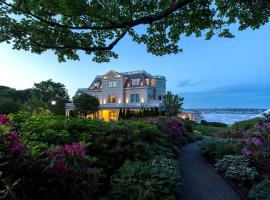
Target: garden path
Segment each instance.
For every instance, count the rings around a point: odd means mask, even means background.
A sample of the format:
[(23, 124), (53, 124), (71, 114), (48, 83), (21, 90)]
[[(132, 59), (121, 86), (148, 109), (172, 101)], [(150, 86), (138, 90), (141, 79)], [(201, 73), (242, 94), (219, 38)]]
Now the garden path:
[(184, 180), (183, 193), (179, 200), (238, 200), (242, 200), (237, 194), (216, 171), (212, 165), (204, 159), (204, 158), (201, 154), (199, 149), (196, 143), (192, 143), (183, 147), (179, 156), (180, 166), (182, 167)]

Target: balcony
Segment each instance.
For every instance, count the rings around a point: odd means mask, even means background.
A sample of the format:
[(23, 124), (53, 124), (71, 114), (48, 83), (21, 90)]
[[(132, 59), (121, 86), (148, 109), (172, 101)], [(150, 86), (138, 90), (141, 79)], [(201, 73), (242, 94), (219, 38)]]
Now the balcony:
[[(100, 104), (100, 108), (103, 109), (119, 109), (121, 108), (130, 109), (149, 108), (160, 107), (163, 105), (161, 101), (150, 101), (152, 102), (142, 103), (110, 103)], [(74, 110), (74, 104), (72, 103), (66, 103), (66, 110)]]
[(121, 108), (132, 109), (143, 108), (147, 108), (160, 107), (162, 104), (162, 102), (158, 101), (151, 101), (153, 102), (141, 103), (110, 103), (100, 104), (100, 108), (116, 108), (120, 109)]

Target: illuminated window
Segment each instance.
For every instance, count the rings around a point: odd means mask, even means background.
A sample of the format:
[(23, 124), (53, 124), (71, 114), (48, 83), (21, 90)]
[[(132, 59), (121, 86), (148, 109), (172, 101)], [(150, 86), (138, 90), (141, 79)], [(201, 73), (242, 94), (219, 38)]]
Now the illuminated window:
[(108, 103), (116, 103), (116, 97), (113, 95), (108, 95)]
[(117, 83), (116, 85), (116, 81), (109, 81), (109, 87), (116, 87)]
[(132, 79), (132, 86), (138, 86), (140, 81), (140, 79)]
[(117, 115), (116, 111), (110, 111), (109, 114), (109, 120), (117, 120)]
[(131, 103), (139, 103), (140, 101), (139, 94), (131, 94)]

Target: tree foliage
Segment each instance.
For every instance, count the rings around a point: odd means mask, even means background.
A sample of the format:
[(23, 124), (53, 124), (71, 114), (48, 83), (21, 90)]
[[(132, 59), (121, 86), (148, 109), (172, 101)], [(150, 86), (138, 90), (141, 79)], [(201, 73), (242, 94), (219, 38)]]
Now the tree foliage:
[[(159, 56), (167, 54), (178, 53), (182, 49), (177, 45), (181, 37), (194, 35), (198, 37), (203, 36), (208, 39), (215, 35), (221, 37), (232, 38), (233, 36), (229, 29), (229, 24), (238, 24), (241, 31), (249, 28), (256, 29), (268, 22), (270, 14), (270, 0), (264, 0), (151, 0), (144, 1), (136, 0), (75, 0), (77, 1), (65, 0), (0, 0), (0, 42), (12, 43), (14, 49), (21, 49), (39, 54), (51, 49), (58, 57), (59, 61), (64, 61), (67, 59), (79, 60), (78, 52), (83, 51), (89, 55), (94, 55), (93, 60), (97, 62), (105, 62), (118, 56), (113, 49), (125, 35), (129, 35), (134, 42), (145, 44), (148, 52)], [(141, 25), (145, 25), (140, 29), (136, 28)]]
[(176, 116), (181, 110), (181, 106), (182, 108), (184, 98), (180, 97), (177, 95), (172, 94), (171, 90), (170, 92), (169, 90), (166, 95), (163, 97), (163, 101), (165, 109), (167, 116)]
[(75, 106), (75, 108), (79, 113), (85, 117), (89, 114), (93, 114), (97, 112), (100, 104), (98, 99), (95, 97), (85, 93), (82, 94), (73, 98), (73, 102)]
[(0, 114), (7, 114), (14, 113), (18, 111), (19, 111), (19, 104), (12, 99), (10, 98), (0, 98)]
[[(31, 101), (33, 100), (35, 104), (33, 108), (35, 109), (35, 106), (41, 106), (43, 101), (45, 103), (46, 107), (47, 107), (53, 112), (60, 115), (64, 114), (65, 110), (64, 111), (65, 103), (69, 101), (69, 96), (64, 84), (57, 82), (55, 82), (50, 79), (46, 81), (42, 81), (39, 83), (35, 83), (33, 89), (33, 93), (34, 99), (30, 100)], [(55, 101), (57, 103), (54, 105), (52, 105), (51, 101)]]

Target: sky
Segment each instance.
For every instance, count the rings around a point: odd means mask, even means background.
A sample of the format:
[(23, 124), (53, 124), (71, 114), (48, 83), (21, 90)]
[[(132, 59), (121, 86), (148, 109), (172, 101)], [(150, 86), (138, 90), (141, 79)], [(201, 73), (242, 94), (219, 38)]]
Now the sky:
[(40, 55), (33, 54), (29, 52), (13, 50), (11, 46), (0, 42), (0, 84), (18, 89), (32, 88), (33, 84), (45, 80), (52, 79), (56, 82), (62, 82), (66, 87), (71, 97), (75, 94), (77, 88), (88, 88), (96, 75), (104, 74), (110, 70), (121, 72), (140, 70), (144, 70), (153, 75), (162, 75), (166, 77), (167, 81), (167, 90), (184, 97), (184, 108), (270, 108), (270, 23), (255, 31), (249, 30), (239, 32), (235, 30), (233, 32), (237, 37), (233, 39), (228, 39), (214, 38), (208, 42), (204, 38), (184, 37), (179, 41), (179, 45), (183, 48), (183, 52), (176, 55), (169, 55), (158, 57), (148, 53), (145, 46), (136, 44), (128, 36), (121, 40), (115, 50), (119, 54), (119, 58), (108, 63), (99, 64), (92, 61), (90, 57), (82, 52), (80, 53), (81, 61), (68, 61), (64, 63), (59, 63), (53, 52), (49, 51)]

